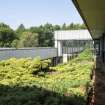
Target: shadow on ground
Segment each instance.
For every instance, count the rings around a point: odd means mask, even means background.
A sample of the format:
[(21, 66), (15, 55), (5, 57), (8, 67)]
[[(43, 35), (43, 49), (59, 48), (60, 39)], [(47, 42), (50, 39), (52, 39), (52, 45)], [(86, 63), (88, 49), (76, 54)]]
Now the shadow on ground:
[(97, 57), (96, 62), (96, 67), (94, 75), (94, 82), (95, 80), (94, 84), (94, 88), (93, 95), (94, 93), (93, 97), (92, 102), (93, 100), (93, 104), (90, 105), (105, 105), (105, 66), (100, 58), (101, 57)]
[(20, 87), (18, 86), (8, 86), (0, 85), (0, 105), (83, 105), (84, 99), (83, 97), (79, 96), (71, 96), (73, 95), (69, 96), (71, 95), (67, 96), (61, 95), (61, 94), (46, 90), (46, 89), (36, 87), (36, 86), (29, 87), (29, 86)]

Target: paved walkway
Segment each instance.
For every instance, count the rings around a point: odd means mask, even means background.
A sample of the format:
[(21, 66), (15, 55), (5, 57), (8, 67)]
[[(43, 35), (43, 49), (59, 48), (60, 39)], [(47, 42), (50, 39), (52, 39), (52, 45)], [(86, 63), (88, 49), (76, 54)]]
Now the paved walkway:
[(94, 94), (92, 102), (93, 100), (93, 104), (90, 105), (105, 105), (105, 64), (103, 64), (100, 58), (97, 58), (96, 65), (95, 73), (94, 80), (95, 78), (94, 89)]

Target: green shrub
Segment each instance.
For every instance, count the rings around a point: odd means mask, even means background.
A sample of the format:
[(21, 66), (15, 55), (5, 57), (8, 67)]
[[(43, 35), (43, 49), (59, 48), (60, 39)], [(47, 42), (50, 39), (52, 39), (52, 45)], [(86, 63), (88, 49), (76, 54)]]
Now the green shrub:
[[(92, 56), (91, 51), (85, 50), (85, 51), (81, 53), (78, 57), (72, 60), (66, 64), (61, 64), (55, 67), (51, 67), (51, 69), (49, 66), (51, 62), (50, 60), (40, 60), (40, 58), (30, 59), (32, 58), (23, 58), (19, 59), (13, 58), (6, 60), (0, 61), (0, 105), (15, 105), (13, 104), (20, 105), (84, 105), (86, 101), (87, 95), (87, 94), (86, 90), (88, 86), (91, 86), (92, 80), (91, 82), (90, 74), (91, 74), (94, 63), (91, 59), (92, 59)], [(55, 72), (50, 72), (51, 70), (55, 70)], [(37, 72), (37, 75), (34, 75), (35, 72)]]
[(49, 65), (51, 64), (51, 60), (45, 60), (41, 62), (41, 70), (44, 71), (48, 71), (49, 69)]
[(81, 60), (92, 60), (93, 58), (93, 57), (92, 53), (90, 49), (85, 49), (85, 51), (83, 51), (83, 52), (79, 54), (78, 58)]

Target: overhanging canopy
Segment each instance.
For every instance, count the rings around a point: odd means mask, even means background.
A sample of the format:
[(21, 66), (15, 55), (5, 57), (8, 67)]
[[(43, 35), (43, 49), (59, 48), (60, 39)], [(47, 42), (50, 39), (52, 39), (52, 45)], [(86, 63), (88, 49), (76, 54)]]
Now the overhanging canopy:
[(91, 34), (93, 39), (96, 39), (102, 36), (105, 32), (105, 0), (72, 0), (79, 12), (84, 21), (88, 28)]

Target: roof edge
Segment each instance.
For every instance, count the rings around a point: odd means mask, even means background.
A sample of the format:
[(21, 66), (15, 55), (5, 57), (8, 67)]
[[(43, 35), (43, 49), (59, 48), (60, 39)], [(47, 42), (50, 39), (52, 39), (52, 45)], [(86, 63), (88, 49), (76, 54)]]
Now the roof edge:
[(83, 14), (81, 9), (80, 8), (79, 4), (78, 4), (77, 0), (72, 0), (73, 3), (78, 11), (78, 12), (82, 18), (84, 23), (85, 23), (86, 26), (89, 31), (89, 32), (92, 37), (92, 39), (94, 39), (91, 32), (86, 20), (84, 14)]

